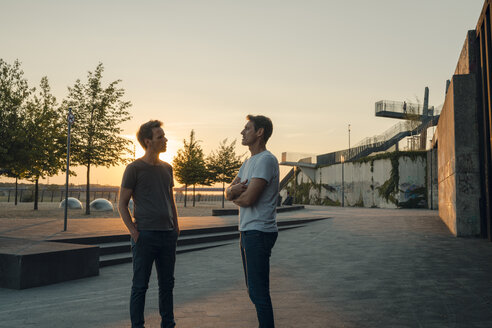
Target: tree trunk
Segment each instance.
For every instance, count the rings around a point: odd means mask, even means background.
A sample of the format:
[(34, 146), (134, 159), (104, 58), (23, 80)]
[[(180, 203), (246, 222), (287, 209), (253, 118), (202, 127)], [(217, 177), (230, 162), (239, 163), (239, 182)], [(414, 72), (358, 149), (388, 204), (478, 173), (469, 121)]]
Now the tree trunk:
[(88, 164), (87, 167), (87, 174), (86, 181), (87, 179), (86, 190), (86, 210), (85, 214), (88, 215), (90, 215), (90, 164)]
[(185, 209), (187, 206), (187, 184), (185, 184), (185, 191), (184, 204)]
[(34, 210), (38, 210), (38, 199), (39, 191), (39, 187), (38, 183), (39, 179), (38, 177), (35, 181), (35, 187), (34, 204)]
[(222, 196), (222, 208), (224, 208), (225, 198), (225, 184), (223, 181)]
[(15, 185), (15, 199), (14, 204), (17, 205), (18, 191), (18, 179), (16, 176)]
[(195, 207), (195, 184), (193, 184), (193, 207)]

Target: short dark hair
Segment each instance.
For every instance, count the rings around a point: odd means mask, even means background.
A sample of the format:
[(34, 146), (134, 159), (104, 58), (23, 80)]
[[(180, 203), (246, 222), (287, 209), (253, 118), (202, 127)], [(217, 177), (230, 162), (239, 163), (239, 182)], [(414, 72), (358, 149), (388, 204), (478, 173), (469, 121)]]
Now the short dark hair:
[(141, 125), (136, 135), (139, 142), (141, 146), (145, 149), (146, 149), (145, 139), (149, 139), (152, 140), (153, 138), (153, 129), (161, 127), (164, 124), (160, 121), (158, 120), (151, 120)]
[(252, 121), (256, 132), (258, 129), (262, 128), (264, 129), (264, 133), (263, 135), (265, 143), (266, 143), (272, 134), (273, 130), (273, 125), (271, 119), (267, 117), (260, 115), (247, 115), (247, 120)]

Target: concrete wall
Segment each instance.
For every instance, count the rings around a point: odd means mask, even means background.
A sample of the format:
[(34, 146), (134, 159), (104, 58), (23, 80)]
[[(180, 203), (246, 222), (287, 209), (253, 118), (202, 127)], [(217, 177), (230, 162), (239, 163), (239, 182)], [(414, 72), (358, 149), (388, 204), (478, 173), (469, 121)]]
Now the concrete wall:
[(474, 74), (468, 74), (476, 64), (474, 60), (475, 56), (472, 52), (473, 47), (470, 40), (474, 40), (474, 31), (469, 31), (455, 71), (458, 75), (454, 75), (447, 91), (444, 106), (439, 121), (437, 130), (438, 162), (439, 214), (441, 218), (455, 236), (478, 236), (480, 232), (480, 210), (479, 206), (480, 192), (479, 151), (478, 124), (476, 115), (477, 101), (477, 93), (476, 78)]
[[(391, 159), (387, 158), (364, 162), (348, 163), (343, 163), (343, 189), (342, 185), (342, 164), (336, 164), (316, 169), (314, 173), (310, 171), (303, 172), (302, 168), (296, 179), (297, 202), (309, 204), (319, 204), (341, 206), (342, 198), (345, 206), (377, 207), (382, 208), (396, 208), (400, 206), (419, 207), (426, 207), (426, 157), (420, 156), (413, 158), (402, 156), (398, 158), (399, 183), (398, 188), (401, 192), (396, 192), (388, 200), (381, 196), (378, 190), (391, 179), (391, 174), (393, 167)], [(290, 191), (294, 191), (293, 180), (286, 186)], [(285, 198), (288, 190), (282, 190), (281, 195)]]
[(438, 126), (438, 173), (439, 195), (439, 213), (441, 218), (446, 224), (452, 233), (458, 236), (478, 236), (480, 232), (480, 215), (479, 204), (480, 192), (479, 169), (478, 140), (476, 112), (476, 94), (475, 77), (471, 74), (454, 76), (449, 87), (445, 102)]
[(438, 209), (438, 204), (439, 200), (438, 195), (438, 157), (438, 153), (436, 148), (429, 150), (427, 156), (427, 189), (428, 209)]
[[(358, 206), (369, 207), (373, 206), (383, 208), (395, 208), (394, 204), (380, 197), (376, 189), (389, 179), (391, 170), (391, 161), (388, 159), (375, 161), (372, 167), (371, 162), (361, 163), (343, 163), (344, 182), (343, 194), (345, 206)], [(337, 164), (320, 168), (319, 169), (321, 176), (321, 183), (323, 187), (319, 198), (324, 199), (328, 198), (336, 202), (342, 203), (342, 164)]]
[(418, 207), (427, 207), (427, 180), (426, 182), (427, 156), (414, 159), (407, 157), (400, 157), (399, 160), (399, 206), (403, 206), (406, 202), (408, 204), (404, 207), (409, 207), (413, 208)]

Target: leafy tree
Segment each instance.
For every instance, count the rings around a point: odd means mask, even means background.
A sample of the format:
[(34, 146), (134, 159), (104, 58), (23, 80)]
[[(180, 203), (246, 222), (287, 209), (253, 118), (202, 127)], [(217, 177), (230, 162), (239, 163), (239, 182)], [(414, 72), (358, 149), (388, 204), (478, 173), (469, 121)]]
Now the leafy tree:
[(207, 158), (207, 166), (212, 182), (222, 183), (222, 208), (224, 208), (225, 192), (225, 183), (231, 183), (237, 174), (242, 164), (242, 156), (236, 156), (235, 147), (236, 139), (228, 145), (226, 138), (219, 146), (217, 150), (212, 152)]
[(195, 184), (209, 184), (209, 175), (206, 167), (204, 154), (198, 140), (196, 140), (194, 130), (192, 130), (190, 134), (190, 141), (183, 140), (184, 145), (182, 149), (179, 149), (173, 160), (173, 170), (177, 181), (185, 185), (185, 199), (184, 206), (186, 206), (187, 189), (189, 185), (193, 185), (193, 206), (195, 206)]
[(32, 97), (27, 101), (24, 121), (26, 126), (25, 131), (30, 147), (28, 162), (28, 167), (25, 174), (26, 178), (35, 182), (34, 205), (36, 211), (38, 207), (38, 197), (39, 191), (38, 184), (39, 178), (56, 175), (64, 168), (65, 162), (66, 152), (65, 148), (66, 144), (65, 117), (63, 109), (57, 106), (56, 98), (51, 93), (51, 89), (47, 77), (41, 78), (39, 93), (34, 93)]
[(128, 111), (131, 106), (131, 102), (122, 100), (126, 90), (119, 87), (120, 79), (110, 83), (107, 87), (103, 87), (102, 82), (103, 64), (99, 63), (94, 72), (88, 72), (87, 81), (84, 85), (79, 78), (73, 86), (68, 88), (68, 97), (63, 103), (63, 108), (73, 107), (75, 119), (72, 130), (71, 143), (71, 160), (76, 165), (81, 165), (87, 167), (86, 208), (86, 214), (90, 214), (89, 202), (90, 198), (90, 166), (104, 166), (109, 167), (128, 162), (127, 154), (131, 153), (130, 145), (131, 141), (121, 136), (122, 129), (120, 125), (131, 118)]
[(2, 59), (0, 59), (0, 171), (2, 174), (16, 179), (16, 189), (15, 204), (17, 204), (17, 182), (19, 178), (23, 178), (27, 168), (26, 165), (29, 152), (29, 141), (26, 136), (23, 115), (24, 117), (25, 104), (32, 90), (29, 88), (27, 80), (23, 77), (24, 73), (21, 68), (21, 63), (17, 60), (12, 64), (7, 63)]

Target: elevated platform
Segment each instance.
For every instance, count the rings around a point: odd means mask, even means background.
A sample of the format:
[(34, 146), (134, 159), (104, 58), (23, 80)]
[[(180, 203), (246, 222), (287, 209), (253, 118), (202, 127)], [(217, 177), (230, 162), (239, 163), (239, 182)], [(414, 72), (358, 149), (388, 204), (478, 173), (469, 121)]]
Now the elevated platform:
[(402, 102), (394, 101), (382, 100), (375, 103), (375, 116), (379, 117), (383, 117), (406, 120), (410, 119), (415, 120), (422, 120), (423, 117), (432, 116), (434, 111), (432, 106), (426, 113), (426, 111), (423, 106), (423, 105), (411, 103)]

